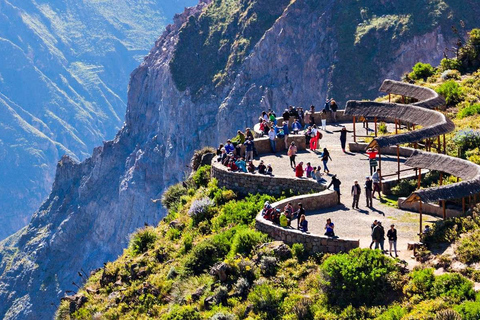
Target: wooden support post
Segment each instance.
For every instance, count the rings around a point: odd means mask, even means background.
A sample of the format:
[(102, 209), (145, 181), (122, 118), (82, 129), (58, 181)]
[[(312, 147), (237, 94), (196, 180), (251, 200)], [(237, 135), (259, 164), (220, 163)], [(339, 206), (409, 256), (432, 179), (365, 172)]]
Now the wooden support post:
[(443, 138), (443, 154), (446, 154), (446, 137), (444, 133)]
[(439, 135), (437, 138), (437, 153), (441, 153), (442, 148), (441, 147), (441, 140)]
[(465, 199), (463, 196), (462, 201), (462, 211), (464, 215), (466, 211), (465, 208)]
[(377, 137), (377, 117), (374, 118), (374, 123), (375, 137)]
[(443, 172), (440, 172), (439, 185), (442, 186), (443, 184)]
[(400, 147), (397, 143), (397, 180), (400, 181)]
[(354, 115), (353, 120), (353, 127), (354, 141), (356, 144), (356, 118)]
[(379, 176), (380, 184), (380, 188), (382, 192), (383, 185), (382, 187), (382, 160), (381, 153), (381, 149), (378, 145), (378, 153), (379, 161), (378, 161), (380, 173)]
[(446, 217), (446, 201), (444, 200), (442, 201), (443, 213), (443, 218), (445, 221)]
[(402, 104), (405, 104), (405, 96), (402, 95)]
[(391, 94), (389, 92), (389, 104), (391, 101)]
[(421, 168), (418, 168), (418, 174), (417, 189), (420, 189), (421, 185), (422, 174), (421, 173)]
[(395, 134), (398, 134), (398, 121), (399, 120), (395, 119)]
[(419, 214), (420, 212), (419, 221), (419, 226), (420, 230), (419, 234), (421, 235), (423, 231), (422, 225), (423, 221), (422, 208), (422, 202), (423, 201), (419, 200)]

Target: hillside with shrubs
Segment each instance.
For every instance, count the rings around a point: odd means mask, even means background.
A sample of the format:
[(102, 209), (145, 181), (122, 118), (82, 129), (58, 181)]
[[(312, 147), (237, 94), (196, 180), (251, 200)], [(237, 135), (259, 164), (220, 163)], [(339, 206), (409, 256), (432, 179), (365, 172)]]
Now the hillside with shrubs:
[[(287, 245), (274, 241), (254, 228), (255, 217), (266, 201), (273, 202), (280, 199), (258, 194), (240, 198), (233, 191), (219, 188), (216, 180), (210, 178), (210, 166), (200, 166), (187, 180), (171, 187), (165, 192), (161, 200), (169, 214), (156, 226), (147, 226), (133, 234), (129, 246), (116, 261), (107, 263), (88, 277), (80, 272), (84, 281), (73, 295), (62, 299), (56, 315), (56, 319), (157, 319), (168, 320), (293, 319), (358, 319), (405, 320), (480, 319), (480, 294), (474, 291), (475, 282), (480, 282), (480, 255), (479, 251), (480, 231), (480, 206), (469, 210), (466, 216), (437, 222), (432, 227), (432, 231), (423, 238), (426, 246), (416, 253), (421, 265), (409, 270), (406, 262), (386, 256), (378, 250), (357, 249), (341, 254), (322, 254), (308, 255), (301, 244)], [(469, 41), (460, 48), (456, 58), (443, 60), (438, 68), (419, 62), (403, 80), (431, 87), (446, 97), (447, 105), (445, 111), (457, 126), (457, 130), (448, 136), (447, 152), (480, 164), (480, 136), (479, 132), (480, 108), (480, 29), (471, 31)], [(431, 172), (424, 181), (425, 187), (435, 185), (439, 179), (437, 173)], [(446, 247), (453, 247), (453, 254), (442, 254)], [(445, 177), (446, 183), (454, 183), (456, 179)]]

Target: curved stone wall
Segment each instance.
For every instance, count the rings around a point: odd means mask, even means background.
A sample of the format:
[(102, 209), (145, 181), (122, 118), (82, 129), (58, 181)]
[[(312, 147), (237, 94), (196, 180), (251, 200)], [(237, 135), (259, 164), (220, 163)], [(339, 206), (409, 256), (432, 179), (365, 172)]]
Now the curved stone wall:
[[(297, 243), (301, 243), (309, 253), (332, 253), (347, 252), (352, 249), (360, 247), (359, 240), (350, 239), (334, 238), (329, 237), (312, 233), (304, 233), (298, 230), (291, 228), (285, 228), (275, 224), (263, 218), (260, 211), (256, 218), (256, 229), (267, 234), (272, 238), (276, 240), (282, 241), (290, 245)], [(337, 197), (334, 191), (326, 190), (319, 193), (299, 196), (288, 198), (272, 204), (272, 207), (282, 209), (290, 201), (295, 209), (299, 203), (303, 203), (302, 204), (306, 210), (311, 211), (333, 207), (337, 204)], [(291, 225), (296, 226), (295, 220)]]
[(231, 172), (227, 170), (227, 168), (220, 163), (216, 162), (212, 162), (211, 171), (211, 177), (218, 179), (218, 186), (230, 189), (242, 195), (246, 195), (250, 193), (262, 193), (277, 196), (281, 195), (283, 191), (291, 190), (297, 194), (306, 194), (325, 190), (325, 186), (311, 179), (299, 178), (291, 177), (293, 178), (279, 177), (266, 175), (237, 172)]

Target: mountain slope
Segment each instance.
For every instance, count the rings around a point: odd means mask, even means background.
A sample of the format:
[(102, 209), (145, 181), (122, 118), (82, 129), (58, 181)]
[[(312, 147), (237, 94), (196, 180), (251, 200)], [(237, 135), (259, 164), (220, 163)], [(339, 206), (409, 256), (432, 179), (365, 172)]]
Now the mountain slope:
[[(122, 125), (126, 104), (126, 92), (129, 74), (137, 65), (174, 12), (181, 11), (184, 7), (196, 4), (196, 0), (172, 0), (163, 2), (147, 1), (32, 1), (0, 0), (0, 103), (4, 117), (0, 118), (0, 227), (0, 240), (27, 224), (32, 214), (49, 193), (53, 182), (55, 163), (65, 153), (83, 161), (102, 140), (111, 139)], [(12, 123), (11, 118), (20, 119)]]
[[(233, 135), (236, 130), (254, 123), (261, 111), (270, 107), (279, 112), (288, 104), (321, 106), (325, 96), (334, 92), (337, 101), (344, 102), (347, 97), (376, 97), (376, 89), (387, 75), (398, 78), (419, 60), (425, 58), (427, 62), (438, 63), (445, 47), (454, 39), (449, 26), (463, 18), (467, 28), (471, 28), (472, 20), (456, 13), (453, 1), (449, 8), (445, 1), (434, 1), (440, 14), (431, 19), (436, 22), (415, 30), (415, 17), (428, 14), (427, 0), (421, 1), (426, 7), (407, 7), (411, 17), (402, 29), (410, 32), (391, 32), (376, 20), (386, 9), (390, 10), (394, 1), (372, 2), (370, 9), (371, 18), (364, 21), (370, 32), (358, 33), (360, 43), (355, 42), (358, 23), (362, 17), (360, 8), (349, 1), (318, 0), (286, 1), (262, 0), (238, 0), (212, 1), (206, 0), (175, 18), (174, 24), (167, 27), (146, 59), (131, 75), (125, 125), (114, 139), (95, 149), (91, 158), (79, 164), (67, 156), (59, 163), (52, 193), (26, 228), (0, 244), (0, 300), (7, 301), (0, 306), (0, 315), (10, 318), (33, 319), (37, 316), (50, 317), (55, 309), (43, 306), (58, 300), (67, 290), (77, 290), (71, 281), (80, 281), (76, 271), (89, 272), (116, 258), (127, 244), (129, 234), (145, 223), (156, 223), (166, 213), (154, 199), (158, 199), (167, 186), (182, 180), (185, 168), (194, 151), (204, 145), (213, 145)], [(339, 72), (337, 66), (355, 61), (359, 43), (366, 44), (370, 41), (386, 46), (380, 50), (374, 45), (370, 46), (368, 67), (377, 66), (374, 73), (358, 73), (354, 70)], [(348, 11), (350, 7), (354, 18), (337, 23), (338, 8)], [(208, 67), (191, 69), (188, 58)], [(339, 53), (347, 47), (355, 54), (344, 57)], [(384, 51), (391, 52), (395, 59), (384, 59)], [(335, 86), (340, 80), (351, 85), (344, 88)], [(258, 23), (258, 18), (267, 16), (268, 24)], [(194, 82), (191, 78), (202, 78), (202, 82)], [(361, 63), (354, 68), (363, 69)]]

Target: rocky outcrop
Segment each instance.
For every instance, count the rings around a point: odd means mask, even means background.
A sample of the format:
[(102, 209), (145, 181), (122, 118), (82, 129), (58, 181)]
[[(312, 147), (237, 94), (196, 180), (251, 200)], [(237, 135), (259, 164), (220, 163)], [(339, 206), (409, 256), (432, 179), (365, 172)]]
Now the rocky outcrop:
[[(145, 223), (156, 224), (164, 213), (159, 203), (151, 199), (158, 199), (166, 187), (182, 179), (193, 151), (207, 145), (214, 145), (234, 134), (235, 130), (253, 123), (261, 110), (269, 108), (279, 111), (288, 104), (307, 106), (313, 103), (318, 107), (329, 93), (333, 92), (340, 103), (350, 97), (374, 97), (375, 93), (369, 87), (377, 88), (390, 66), (396, 65), (397, 76), (411, 68), (419, 57), (413, 53), (405, 56), (402, 62), (376, 60), (381, 55), (375, 50), (369, 51), (368, 67), (377, 67), (367, 80), (361, 63), (355, 63), (353, 70), (341, 71), (340, 65), (351, 65), (356, 58), (354, 34), (361, 15), (350, 1), (316, 0), (298, 0), (271, 11), (279, 16), (270, 16), (271, 27), (261, 34), (246, 38), (248, 34), (262, 29), (248, 29), (247, 20), (241, 29), (243, 40), (232, 45), (237, 47), (249, 39), (256, 39), (245, 57), (233, 56), (237, 63), (229, 65), (222, 83), (211, 81), (195, 92), (187, 88), (181, 92), (170, 71), (170, 63), (179, 46), (183, 48), (186, 43), (179, 43), (183, 25), (187, 22), (194, 26), (188, 32), (205, 32), (205, 25), (197, 25), (209, 4), (210, 0), (203, 0), (197, 7), (186, 10), (184, 14), (176, 16), (144, 61), (131, 75), (125, 124), (114, 139), (94, 149), (92, 156), (80, 164), (66, 156), (58, 164), (52, 193), (36, 213), (27, 227), (0, 244), (0, 316), (9, 319), (37, 319), (50, 318), (59, 300), (67, 290), (76, 291), (74, 283), (81, 284), (77, 271), (89, 271), (100, 267), (104, 261), (115, 259), (127, 244), (129, 234)], [(432, 32), (441, 33), (444, 29), (432, 24), (432, 29), (398, 35), (394, 43), (409, 43), (415, 36), (419, 42)], [(272, 0), (251, 0), (257, 5), (244, 10), (263, 9), (280, 3)], [(339, 23), (339, 10), (352, 11), (352, 18)], [(382, 30), (378, 29), (376, 33), (366, 33), (360, 42), (382, 36)], [(373, 9), (383, 11), (395, 1), (384, 1)], [(347, 88), (339, 78), (362, 85)], [(410, 15), (427, 15), (420, 9), (412, 8)], [(242, 15), (232, 8), (232, 24), (237, 23), (236, 16)], [(392, 34), (386, 32), (380, 44), (387, 43)], [(343, 51), (348, 46), (353, 46), (352, 54), (345, 55)], [(224, 36), (236, 37), (228, 27)], [(190, 52), (191, 59), (196, 59), (198, 52)], [(203, 59), (216, 59), (215, 53)], [(235, 50), (220, 46), (220, 50)], [(423, 61), (437, 63), (438, 59)]]

